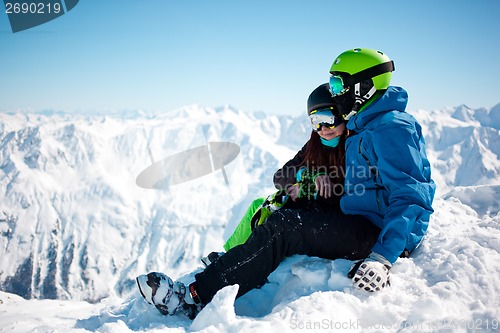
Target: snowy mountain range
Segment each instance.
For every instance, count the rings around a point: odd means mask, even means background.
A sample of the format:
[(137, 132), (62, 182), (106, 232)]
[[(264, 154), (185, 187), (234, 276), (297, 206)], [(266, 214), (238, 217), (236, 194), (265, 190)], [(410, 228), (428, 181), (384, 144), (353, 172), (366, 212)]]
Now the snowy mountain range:
[[(183, 271), (198, 261), (201, 255), (210, 252), (214, 243), (221, 247), (226, 226), (238, 218), (249, 201), (272, 190), (272, 175), (279, 165), (285, 162), (306, 139), (304, 119), (258, 115), (248, 115), (229, 107), (214, 110), (196, 105), (169, 113), (153, 115), (141, 114), (89, 115), (4, 113), (0, 115), (0, 183), (1, 188), (0, 243), (1, 253), (0, 278), (2, 289), (28, 298), (73, 299), (97, 301), (110, 295), (121, 295), (134, 287), (134, 277), (140, 272), (154, 268), (161, 269), (172, 268)], [(221, 173), (217, 172), (164, 191), (142, 189), (135, 184), (137, 175), (154, 161), (202, 145), (209, 141), (233, 142), (241, 147), (241, 155), (226, 167), (229, 185), (225, 184)]]
[[(164, 113), (135, 111), (106, 114), (72, 114), (60, 112), (25, 112), (17, 110), (0, 114), (0, 290), (30, 299), (75, 300), (101, 304), (107, 299), (132, 297), (136, 294), (134, 277), (152, 270), (166, 272), (173, 278), (185, 278), (200, 267), (199, 258), (212, 251), (219, 251), (252, 200), (273, 192), (272, 176), (274, 171), (294, 155), (308, 139), (310, 130), (305, 115), (296, 117), (244, 112), (228, 106), (215, 109), (195, 105)], [(440, 110), (411, 112), (423, 126), (434, 179), (438, 187), (429, 237), (413, 260), (399, 260), (392, 270), (396, 287), (413, 288), (413, 295), (397, 303), (397, 290), (385, 294), (385, 301), (400, 304), (395, 315), (399, 321), (417, 320), (430, 322), (437, 319), (415, 305), (449, 316), (455, 310), (459, 319), (466, 311), (468, 319), (499, 320), (499, 301), (496, 296), (500, 291), (500, 217), (500, 104), (492, 108), (471, 109), (465, 106)], [(317, 292), (341, 290), (344, 295), (322, 293), (314, 303), (329, 310), (314, 309), (323, 314), (334, 309), (359, 320), (368, 307), (383, 300), (359, 295), (354, 291), (345, 293), (348, 283), (341, 273), (351, 265), (346, 261), (334, 261), (325, 272), (325, 261), (298, 257), (283, 264), (270, 278), (270, 285), (237, 300), (236, 314), (215, 314), (215, 319), (202, 314), (213, 308), (203, 310), (190, 329), (199, 330), (211, 325), (230, 325), (239, 316), (287, 317), (290, 330), (290, 309), (307, 311)], [(240, 146), (240, 155), (225, 167), (229, 185), (220, 171), (164, 190), (147, 190), (136, 185), (135, 181), (138, 174), (153, 163), (185, 150), (204, 145), (210, 141), (232, 142)], [(135, 303), (121, 305), (118, 310), (129, 329), (136, 331), (148, 327), (146, 323), (134, 321), (130, 316), (139, 313), (154, 322), (159, 319)], [(98, 316), (94, 321), (80, 322), (81, 328), (99, 330), (109, 317)], [(212, 303), (226, 307), (234, 301), (234, 291), (230, 289)], [(280, 328), (282, 324), (253, 323), (235, 327)], [(464, 298), (455, 309), (446, 309), (455, 299), (447, 291)], [(453, 265), (461, 267), (466, 275), (455, 279)], [(454, 291), (462, 278), (467, 279), (466, 288), (459, 292)], [(473, 271), (492, 275), (491, 279), (473, 276)], [(385, 312), (377, 317), (386, 321), (394, 319)], [(411, 285), (412, 274), (418, 274), (417, 285)], [(439, 303), (439, 297), (451, 298), (451, 303)], [(13, 305), (30, 302), (10, 298)], [(293, 299), (302, 297), (310, 298), (303, 302), (293, 303)], [(308, 287), (301, 286), (293, 277), (307, 282)], [(479, 297), (478, 303), (470, 305), (472, 296)], [(297, 325), (308, 321), (295, 317)], [(333, 302), (348, 306), (337, 309)], [(377, 316), (369, 314), (368, 320), (374, 321)], [(285, 295), (285, 286), (294, 298)]]

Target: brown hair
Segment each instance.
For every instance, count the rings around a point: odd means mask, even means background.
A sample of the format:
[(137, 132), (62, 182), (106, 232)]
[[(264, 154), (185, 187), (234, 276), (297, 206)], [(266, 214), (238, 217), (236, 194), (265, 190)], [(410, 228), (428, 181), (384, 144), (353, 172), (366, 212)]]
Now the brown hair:
[(345, 161), (345, 147), (346, 131), (340, 136), (340, 140), (338, 146), (334, 148), (325, 147), (321, 142), (320, 135), (316, 132), (312, 131), (309, 141), (307, 142), (304, 160), (301, 165), (305, 165), (312, 173), (322, 172), (328, 174), (333, 182), (337, 184), (343, 184), (345, 172), (344, 173)]

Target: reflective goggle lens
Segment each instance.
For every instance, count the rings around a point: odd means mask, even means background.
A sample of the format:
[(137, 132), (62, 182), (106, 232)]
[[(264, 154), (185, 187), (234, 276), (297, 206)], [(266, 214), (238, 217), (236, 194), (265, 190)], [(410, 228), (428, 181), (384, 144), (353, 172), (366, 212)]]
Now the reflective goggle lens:
[(338, 75), (332, 75), (331, 74), (329, 83), (330, 85), (330, 90), (332, 94), (332, 96), (336, 96), (341, 95), (348, 91), (348, 90), (349, 89), (344, 87), (344, 83), (342, 77)]
[(342, 117), (335, 117), (332, 113), (333, 108), (324, 108), (326, 109), (314, 110), (312, 111), (309, 117), (311, 122), (312, 129), (316, 132), (321, 131), (322, 125), (332, 129), (339, 125), (343, 123)]

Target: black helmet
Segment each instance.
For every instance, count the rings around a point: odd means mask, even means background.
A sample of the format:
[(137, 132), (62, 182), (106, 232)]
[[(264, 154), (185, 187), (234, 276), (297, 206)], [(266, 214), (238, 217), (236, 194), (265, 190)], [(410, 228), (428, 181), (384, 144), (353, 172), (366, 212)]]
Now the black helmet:
[(329, 83), (325, 83), (317, 87), (309, 96), (307, 102), (307, 110), (309, 116), (312, 111), (325, 108), (335, 107), (334, 101), (330, 91)]

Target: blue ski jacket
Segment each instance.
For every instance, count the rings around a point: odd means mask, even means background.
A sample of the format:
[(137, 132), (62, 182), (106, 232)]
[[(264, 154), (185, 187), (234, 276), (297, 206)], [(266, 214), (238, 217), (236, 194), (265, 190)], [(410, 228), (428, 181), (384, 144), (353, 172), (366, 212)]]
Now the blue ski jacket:
[(431, 168), (425, 152), (425, 144), (421, 127), (413, 116), (405, 112), (408, 96), (403, 88), (391, 86), (382, 96), (366, 108), (349, 119), (347, 126), (351, 133), (346, 142), (346, 166), (345, 193), (341, 199), (341, 210), (347, 214), (359, 214), (365, 216), (382, 229), (377, 242), (371, 250), (382, 255), (393, 264), (405, 249), (411, 252), (418, 246), (426, 232), (432, 211), (432, 203), (435, 191), (435, 185), (431, 178)]

